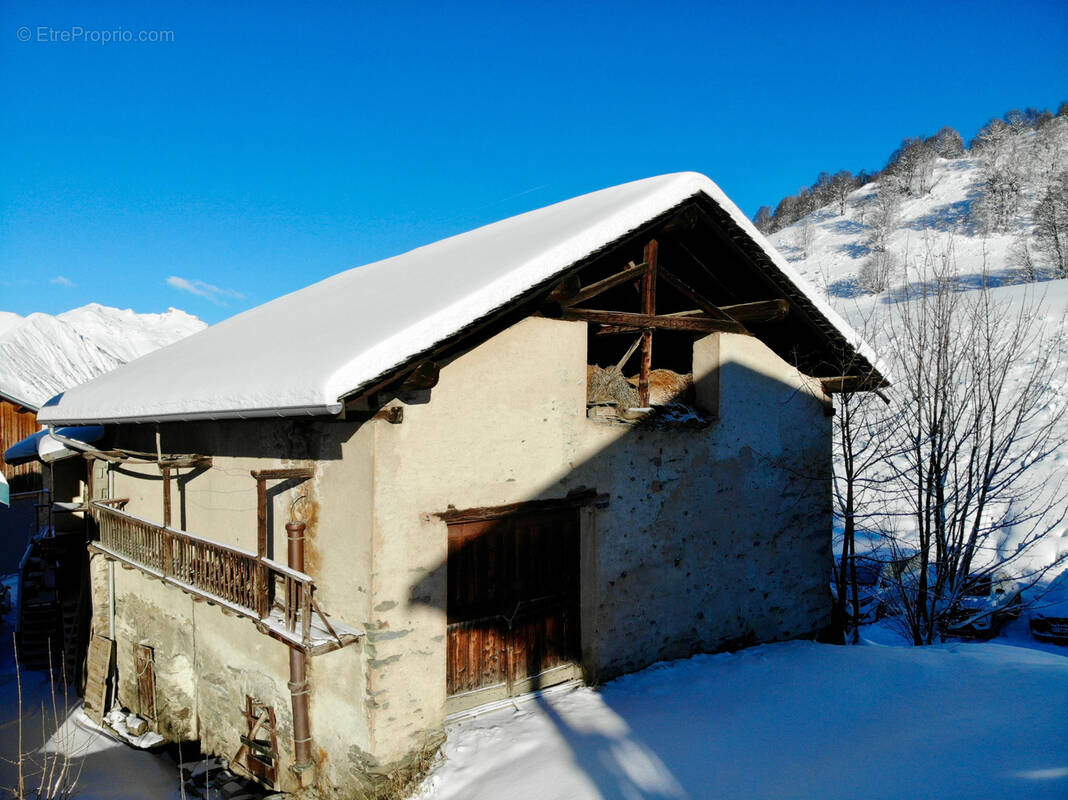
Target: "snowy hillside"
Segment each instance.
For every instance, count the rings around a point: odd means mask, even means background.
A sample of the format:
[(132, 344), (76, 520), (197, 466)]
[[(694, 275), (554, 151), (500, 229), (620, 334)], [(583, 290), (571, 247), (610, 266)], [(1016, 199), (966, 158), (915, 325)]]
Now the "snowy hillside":
[(0, 312), (0, 390), (21, 400), (39, 405), (58, 393), (205, 328), (206, 324), (196, 317), (173, 308), (162, 314), (140, 314), (93, 303), (55, 316), (36, 312), (24, 318), (9, 312)]
[[(1057, 181), (1068, 169), (1068, 118), (1060, 117), (1041, 129), (1011, 134), (982, 150), (951, 159), (933, 157), (927, 164), (922, 182), (914, 179), (902, 189), (901, 180), (887, 173), (847, 195), (844, 214), (836, 202), (826, 206), (768, 237), (805, 278), (821, 288), (834, 300), (874, 294), (903, 282), (932, 258), (951, 258), (961, 276), (989, 275), (995, 282), (1014, 282), (1046, 277), (1065, 277), (1046, 256), (1034, 210), (1049, 194), (1065, 187)], [(1057, 209), (1062, 213), (1068, 198), (1061, 197)]]
[[(903, 374), (908, 371), (909, 348), (895, 338), (901, 325), (887, 324), (908, 315), (918, 285), (933, 286), (931, 275), (954, 275), (955, 287), (972, 296), (984, 285), (994, 287), (989, 298), (1010, 316), (1024, 312), (1028, 329), (1036, 335), (1031, 351), (1015, 356), (1007, 383), (1020, 393), (1033, 385), (1032, 370), (1040, 359), (1051, 356), (1054, 366), (1043, 378), (1046, 400), (1028, 424), (1037, 426), (1059, 414), (1052, 439), (1063, 443), (1029, 471), (1027, 482), (1060, 493), (1056, 506), (1044, 515), (1053, 530), (1013, 565), (1016, 574), (1068, 556), (1068, 522), (1063, 521), (1068, 502), (1060, 482), (1068, 472), (1068, 416), (1062, 415), (1068, 382), (1068, 277), (1045, 246), (1035, 212), (1041, 201), (1052, 202), (1063, 223), (1068, 223), (1068, 196), (1057, 194), (1068, 168), (1068, 119), (1058, 118), (1042, 130), (1028, 130), (1006, 136), (997, 147), (951, 159), (934, 158), (925, 177), (925, 191), (901, 189), (888, 174), (851, 192), (841, 207), (836, 203), (823, 207), (769, 237), (800, 273), (825, 293), (833, 306), (869, 339), (879, 355)], [(1024, 535), (1009, 525), (998, 540), (999, 558), (1019, 544)], [(1015, 176), (1011, 199), (999, 193), (998, 170), (1008, 170)], [(907, 505), (890, 510), (907, 517)], [(890, 401), (902, 402), (891, 388)]]

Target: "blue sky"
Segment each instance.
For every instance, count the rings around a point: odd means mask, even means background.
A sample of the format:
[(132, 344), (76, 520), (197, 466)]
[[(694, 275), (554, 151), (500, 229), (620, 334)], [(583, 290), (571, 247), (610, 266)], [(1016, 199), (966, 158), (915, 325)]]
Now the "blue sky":
[[(149, 312), (177, 306), (213, 322), (339, 271), (527, 210), (627, 180), (678, 170), (697, 170), (711, 176), (749, 215), (814, 179), (819, 170), (878, 168), (902, 138), (953, 125), (968, 139), (987, 119), (1014, 107), (1055, 107), (1068, 96), (1068, 5), (1058, 2), (862, 3), (461, 3), (377, 2), (324, 4), (226, 3), (59, 4), (0, 1), (0, 310), (55, 313), (92, 301)], [(163, 30), (169, 42), (86, 41)]]

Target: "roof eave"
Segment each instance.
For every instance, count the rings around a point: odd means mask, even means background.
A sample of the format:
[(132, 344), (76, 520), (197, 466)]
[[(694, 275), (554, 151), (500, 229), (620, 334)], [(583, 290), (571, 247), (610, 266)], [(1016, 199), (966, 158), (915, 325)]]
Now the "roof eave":
[(272, 408), (219, 410), (194, 412), (156, 413), (108, 417), (50, 417), (48, 409), (42, 410), (38, 417), (40, 422), (53, 425), (125, 424), (184, 422), (236, 420), (294, 417), (336, 417), (342, 410), (344, 404), (338, 403), (322, 405), (313, 405)]

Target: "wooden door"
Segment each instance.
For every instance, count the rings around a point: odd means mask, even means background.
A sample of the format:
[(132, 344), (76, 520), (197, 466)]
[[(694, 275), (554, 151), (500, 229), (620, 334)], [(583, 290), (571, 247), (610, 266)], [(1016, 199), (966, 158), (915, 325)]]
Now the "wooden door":
[(137, 643), (134, 647), (135, 667), (137, 680), (139, 704), (138, 714), (155, 730), (157, 718), (156, 713), (156, 694), (154, 668), (154, 650), (149, 646)]
[(450, 696), (503, 684), (511, 694), (514, 685), (522, 680), (524, 689), (539, 687), (537, 676), (560, 665), (579, 662), (579, 520), (577, 508), (512, 514), (494, 519), (454, 523), (449, 526), (447, 588), (448, 645), (447, 686)]

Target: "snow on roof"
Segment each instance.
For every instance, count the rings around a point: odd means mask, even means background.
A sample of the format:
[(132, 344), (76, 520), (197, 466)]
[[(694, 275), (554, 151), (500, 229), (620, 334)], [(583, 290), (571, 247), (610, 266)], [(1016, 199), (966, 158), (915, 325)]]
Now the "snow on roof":
[(12, 403), (23, 407), (32, 411), (37, 411), (39, 404), (33, 402), (22, 397), (15, 393), (4, 388), (0, 387), (0, 399), (4, 399)]
[(240, 314), (53, 398), (40, 411), (39, 420), (49, 423), (151, 421), (337, 414), (343, 406), (340, 399), (645, 223), (700, 193), (717, 203), (844, 338), (875, 367), (875, 355), (813, 289), (806, 284), (711, 180), (697, 173), (676, 173), (645, 179), (601, 190), (513, 217), (367, 265), (354, 268)]

